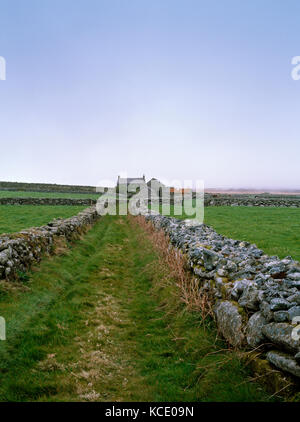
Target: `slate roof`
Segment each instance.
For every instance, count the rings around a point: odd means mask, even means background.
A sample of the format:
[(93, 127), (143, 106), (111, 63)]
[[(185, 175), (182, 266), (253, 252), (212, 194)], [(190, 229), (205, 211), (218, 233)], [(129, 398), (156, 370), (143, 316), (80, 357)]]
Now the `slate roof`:
[(144, 178), (138, 177), (136, 178), (119, 178), (118, 180), (118, 184), (127, 184), (137, 182), (141, 182), (145, 183), (145, 182)]

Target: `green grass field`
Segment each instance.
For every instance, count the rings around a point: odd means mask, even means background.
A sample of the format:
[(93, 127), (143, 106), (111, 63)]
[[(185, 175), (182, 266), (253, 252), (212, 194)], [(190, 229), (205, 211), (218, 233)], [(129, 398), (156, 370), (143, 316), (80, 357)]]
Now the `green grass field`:
[[(242, 240), (249, 241), (256, 244), (256, 245), (270, 255), (277, 255), (281, 258), (290, 255), (295, 259), (300, 260), (300, 209), (287, 208), (255, 207), (224, 207), (206, 207), (204, 220), (206, 224), (210, 225), (219, 233), (232, 238)], [(20, 206), (0, 205), (0, 233), (5, 233), (15, 232), (30, 227), (43, 225), (55, 218), (67, 218), (86, 208), (85, 206), (35, 206), (25, 205)], [(180, 218), (186, 218), (186, 216), (180, 216)]]
[(270, 255), (277, 255), (281, 258), (290, 255), (295, 259), (300, 261), (300, 209), (287, 208), (236, 207), (207, 207), (205, 210), (205, 223), (214, 227), (216, 231), (226, 236), (236, 239), (248, 241), (255, 244), (260, 248)]
[(50, 192), (40, 192), (18, 191), (8, 191), (0, 190), (0, 198), (22, 198), (26, 197), (39, 198), (59, 198), (82, 199), (97, 199), (99, 198), (99, 194), (95, 193), (79, 194), (81, 193), (72, 193)]
[(86, 208), (86, 206), (43, 206), (22, 205), (18, 206), (10, 205), (0, 205), (0, 233), (7, 233), (16, 232), (31, 227), (35, 227), (43, 225), (49, 222), (55, 218), (67, 218), (77, 214), (82, 210)]
[(169, 267), (159, 259), (158, 254), (145, 231), (128, 218), (107, 216), (99, 220), (84, 238), (71, 247), (64, 255), (44, 259), (39, 267), (31, 274), (27, 284), (0, 284), (0, 313), (7, 321), (7, 340), (0, 343), (0, 401), (248, 401), (272, 400), (260, 385), (251, 379), (238, 354), (217, 338), (217, 332), (212, 322), (202, 322), (200, 312), (188, 311), (182, 301), (177, 283), (169, 277)]
[[(294, 208), (254, 207), (237, 207), (225, 206), (213, 207), (205, 207), (204, 214), (204, 222), (212, 227), (219, 233), (228, 237), (235, 239), (248, 241), (255, 244), (266, 253), (270, 255), (277, 255), (281, 258), (290, 255), (295, 259), (300, 261), (300, 209)], [(174, 216), (178, 218), (190, 218), (184, 215), (180, 216)], [(171, 207), (171, 215), (174, 215), (174, 208)]]
[[(144, 231), (125, 217), (108, 216), (101, 219), (84, 238), (64, 252), (63, 256), (47, 258), (29, 275), (29, 283), (12, 285), (4, 282), (0, 286), (0, 313), (7, 321), (7, 342), (0, 342), (0, 401), (179, 401), (267, 401), (271, 399), (260, 385), (250, 380), (250, 374), (237, 353), (226, 349), (226, 345), (218, 339), (215, 327), (208, 321), (204, 325), (199, 313), (186, 310), (179, 295), (176, 280), (165, 279), (170, 269), (162, 265), (157, 252)], [(300, 210), (288, 208), (206, 207), (205, 222), (224, 235), (253, 242), (270, 254), (289, 255), (299, 259)], [(12, 232), (46, 223), (57, 217), (65, 218), (76, 214), (86, 207), (70, 206), (0, 206), (0, 232)]]

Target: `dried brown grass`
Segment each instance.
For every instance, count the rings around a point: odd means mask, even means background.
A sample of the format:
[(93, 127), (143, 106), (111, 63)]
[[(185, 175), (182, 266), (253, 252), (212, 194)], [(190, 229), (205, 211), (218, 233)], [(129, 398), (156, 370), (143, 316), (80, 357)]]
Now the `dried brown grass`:
[[(177, 249), (171, 246), (168, 236), (166, 236), (163, 230), (157, 230), (152, 223), (147, 221), (142, 215), (135, 217), (130, 217), (132, 223), (139, 225), (147, 236), (153, 246), (158, 253), (158, 260), (161, 266), (168, 269), (168, 273), (164, 274), (163, 278), (160, 282), (161, 285), (175, 282), (179, 290), (180, 299), (188, 310), (200, 312), (202, 323), (209, 317), (214, 319), (213, 306), (213, 297), (206, 291), (200, 290), (199, 285), (200, 280), (192, 274), (188, 267), (187, 258)], [(265, 389), (273, 393), (269, 398), (277, 397), (282, 398), (279, 394), (285, 391), (290, 395), (292, 383), (277, 370), (272, 369), (266, 361), (261, 359), (262, 345), (255, 349), (249, 354), (249, 351), (235, 351), (228, 343), (226, 348), (207, 353), (204, 357), (208, 357), (213, 354), (219, 354), (223, 357), (218, 361), (213, 361), (211, 364), (197, 365), (197, 369), (200, 373), (197, 379), (198, 383), (214, 366), (220, 370), (238, 357), (240, 361), (250, 368), (254, 376), (245, 380), (240, 385), (258, 381), (267, 388)], [(183, 337), (174, 337), (173, 341), (182, 340), (187, 340)]]
[(141, 227), (158, 253), (158, 259), (162, 267), (166, 267), (168, 271), (163, 276), (163, 280), (160, 282), (167, 284), (175, 282), (179, 290), (180, 299), (189, 311), (195, 311), (200, 312), (201, 318), (203, 323), (208, 317), (214, 318), (213, 307), (213, 299), (209, 293), (202, 290), (200, 293), (199, 278), (194, 277), (192, 273), (189, 271), (187, 259), (182, 252), (171, 246), (169, 239), (165, 234), (163, 230), (157, 230), (151, 222), (146, 221), (145, 217), (141, 216), (136, 217), (130, 217), (130, 220)]

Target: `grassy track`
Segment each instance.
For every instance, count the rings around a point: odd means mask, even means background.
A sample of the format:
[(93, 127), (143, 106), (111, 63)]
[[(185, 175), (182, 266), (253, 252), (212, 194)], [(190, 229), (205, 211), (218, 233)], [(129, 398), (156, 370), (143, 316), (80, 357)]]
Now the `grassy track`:
[(41, 192), (19, 191), (6, 191), (0, 190), (0, 198), (25, 198), (29, 197), (34, 198), (59, 198), (82, 199), (98, 199), (99, 195), (100, 194), (94, 193), (89, 193), (85, 194), (75, 193), (53, 192)]
[[(281, 258), (290, 255), (295, 259), (300, 261), (300, 209), (294, 208), (252, 207), (247, 207), (239, 206), (235, 207), (227, 206), (213, 206), (204, 208), (204, 222), (212, 227), (219, 233), (231, 238), (248, 241), (255, 244), (269, 255), (277, 255)], [(182, 216), (175, 216), (178, 218), (190, 218), (182, 214)], [(171, 215), (174, 215), (174, 211), (171, 207)]]
[(35, 227), (43, 225), (49, 222), (55, 218), (67, 218), (75, 215), (87, 207), (85, 206), (47, 206), (43, 205), (39, 206), (31, 205), (22, 205), (18, 206), (12, 205), (0, 205), (0, 233), (7, 233), (16, 232), (31, 227)]
[(70, 249), (66, 255), (44, 260), (38, 269), (31, 274), (30, 282), (25, 286), (1, 284), (0, 313), (7, 320), (7, 341), (0, 343), (0, 400), (23, 401), (99, 400), (104, 401), (134, 400), (139, 401), (250, 401), (267, 400), (267, 396), (258, 384), (249, 381), (249, 375), (234, 352), (224, 349), (224, 344), (216, 338), (216, 331), (212, 325), (202, 323), (199, 313), (188, 312), (180, 300), (175, 282), (166, 284), (161, 282), (168, 269), (161, 264), (153, 247), (145, 232), (126, 217), (108, 217), (101, 219), (85, 237)]

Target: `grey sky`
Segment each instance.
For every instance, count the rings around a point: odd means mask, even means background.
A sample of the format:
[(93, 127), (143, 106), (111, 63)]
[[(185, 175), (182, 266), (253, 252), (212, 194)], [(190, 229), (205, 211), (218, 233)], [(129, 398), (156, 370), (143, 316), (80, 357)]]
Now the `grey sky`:
[(300, 54), (299, 17), (300, 5), (298, 1), (256, 1), (150, 0), (54, 0), (34, 1), (1, 0), (0, 53), (7, 60), (7, 81), (0, 81), (1, 162), (0, 180), (96, 185), (102, 179), (115, 179), (122, 170), (130, 176), (142, 176), (169, 179), (203, 179), (206, 187), (300, 188), (299, 166), (300, 148), (299, 138), (300, 82), (291, 78), (291, 58)]

